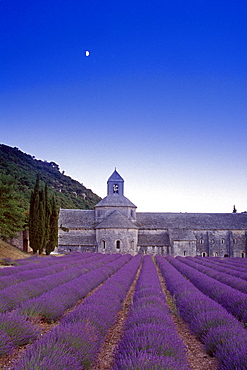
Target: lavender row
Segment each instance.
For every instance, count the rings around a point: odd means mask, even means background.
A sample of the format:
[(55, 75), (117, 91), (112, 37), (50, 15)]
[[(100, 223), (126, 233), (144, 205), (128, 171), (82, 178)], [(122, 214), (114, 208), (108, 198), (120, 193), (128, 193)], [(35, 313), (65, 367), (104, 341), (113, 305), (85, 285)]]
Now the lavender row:
[(46, 277), (44, 276), (52, 275), (69, 268), (76, 267), (81, 267), (83, 268), (87, 263), (100, 259), (100, 254), (96, 254), (98, 255), (94, 255), (91, 257), (86, 259), (73, 261), (73, 265), (71, 260), (65, 261), (67, 262), (57, 264), (50, 266), (37, 269), (26, 270), (18, 273), (13, 274), (9, 276), (5, 276), (0, 278), (0, 289), (3, 289), (8, 287), (9, 286), (13, 285), (18, 284), (27, 280), (37, 279), (37, 277)]
[(68, 370), (66, 369), (75, 370), (88, 369), (94, 361), (106, 334), (117, 318), (117, 314), (120, 309), (140, 264), (141, 256), (135, 256), (116, 273), (112, 276), (94, 293), (85, 299), (84, 302), (73, 311), (62, 319), (59, 325), (39, 340), (29, 346), (20, 362), (15, 366), (15, 370)]
[[(156, 259), (158, 265), (165, 280), (167, 288), (173, 296), (175, 300), (177, 308), (181, 317), (188, 323), (191, 330), (204, 344), (208, 353), (217, 357), (220, 363), (219, 370), (230, 370), (235, 369), (242, 370), (246, 370), (247, 366), (246, 347), (247, 349), (247, 334), (242, 324), (230, 314), (219, 304), (210, 298), (206, 296), (199, 290), (188, 280), (181, 275), (181, 273), (161, 256), (157, 256)], [(169, 258), (169, 262), (175, 261), (180, 263), (174, 259)]]
[(207, 266), (207, 264), (211, 264), (216, 269), (221, 272), (229, 273), (234, 276), (238, 277), (246, 281), (247, 279), (247, 270), (243, 268), (231, 264), (223, 263), (225, 264), (218, 262), (219, 261), (213, 259), (214, 257), (200, 258), (196, 257), (187, 257), (187, 258), (204, 265)]
[(188, 364), (186, 358), (186, 350), (185, 346), (177, 334), (175, 326), (171, 318), (170, 311), (166, 303), (165, 297), (162, 291), (156, 269), (150, 256), (145, 256), (142, 269), (137, 283), (132, 306), (124, 326), (124, 335), (116, 350), (116, 361), (113, 370), (134, 370), (139, 369), (146, 370), (151, 369), (164, 370), (169, 368), (171, 370), (183, 370), (188, 369)]
[[(19, 265), (2, 269), (0, 271), (0, 281), (3, 277), (8, 276), (22, 272), (34, 270), (37, 270), (50, 266), (58, 265), (64, 263), (74, 263), (74, 261), (81, 260), (85, 259), (85, 260), (91, 256), (91, 253), (83, 253), (85, 254), (79, 253), (74, 253), (69, 255), (58, 257), (52, 256), (54, 257), (48, 256), (44, 258), (42, 257), (35, 256), (35, 258), (32, 257), (27, 259), (30, 262), (23, 265)], [(17, 259), (14, 263), (18, 263)]]
[(228, 273), (222, 272), (220, 268), (219, 270), (214, 264), (208, 263), (203, 263), (203, 264), (196, 260), (192, 260), (188, 258), (177, 257), (178, 260), (199, 271), (233, 288), (238, 290), (243, 293), (247, 294), (247, 281), (244, 280), (233, 275), (231, 275), (231, 270), (229, 269), (223, 269), (228, 271)]
[(237, 290), (206, 275), (183, 263), (176, 258), (167, 257), (169, 262), (178, 270), (184, 275), (200, 290), (209, 297), (213, 299), (227, 309), (228, 312), (244, 323), (247, 323), (247, 295)]
[[(204, 257), (206, 261), (207, 259), (211, 260), (216, 261), (214, 262), (222, 266), (232, 267), (232, 268), (237, 270), (240, 269), (244, 272), (246, 273), (247, 271), (247, 259), (245, 258), (240, 258), (236, 257), (232, 258), (225, 258), (223, 259), (219, 257)], [(200, 258), (198, 255), (196, 258)]]
[[(79, 299), (84, 297), (89, 292), (108, 278), (111, 274), (115, 272), (130, 260), (131, 256), (129, 255), (125, 255), (110, 262), (94, 271), (92, 271), (85, 275), (68, 283), (51, 290), (50, 294), (43, 294), (38, 300), (32, 299), (30, 300), (16, 311), (3, 314), (0, 314), (0, 339), (2, 339), (2, 352), (0, 347), (0, 355), (6, 354), (11, 352), (14, 347), (26, 344), (37, 338), (37, 331), (28, 319), (33, 314), (39, 314), (48, 321), (51, 321), (56, 319), (63, 314), (66, 309), (72, 307)], [(6, 335), (11, 335), (11, 340), (4, 339)], [(7, 323), (7, 330), (1, 332), (6, 326)], [(23, 315), (25, 311), (30, 315)], [(21, 337), (19, 334), (18, 331), (20, 331)], [(22, 341), (19, 340), (19, 335)], [(6, 344), (4, 347), (4, 340)]]
[(0, 312), (6, 312), (18, 307), (22, 302), (26, 301), (31, 298), (37, 297), (59, 285), (74, 279), (86, 273), (91, 270), (95, 269), (120, 257), (119, 253), (118, 255), (102, 255), (100, 260), (94, 261), (88, 264), (82, 268), (80, 267), (70, 268), (57, 273), (52, 276), (50, 276), (34, 279), (30, 281), (26, 281), (19, 284), (10, 286), (4, 289), (0, 293)]
[(113, 260), (108, 256), (110, 262), (89, 272), (86, 274), (68, 282), (60, 285), (36, 298), (31, 299), (21, 304), (18, 311), (31, 317), (37, 316), (41, 318), (46, 322), (50, 322), (58, 320), (66, 310), (74, 306), (77, 302), (79, 300), (85, 297), (91, 291), (102, 283), (118, 270), (131, 259), (131, 255), (124, 255), (119, 258)]
[(0, 314), (0, 357), (4, 355), (9, 354), (13, 351), (14, 348), (25, 345), (37, 339), (40, 334), (40, 331), (32, 325), (30, 321), (26, 317), (15, 312), (16, 313), (12, 312), (7, 314)]

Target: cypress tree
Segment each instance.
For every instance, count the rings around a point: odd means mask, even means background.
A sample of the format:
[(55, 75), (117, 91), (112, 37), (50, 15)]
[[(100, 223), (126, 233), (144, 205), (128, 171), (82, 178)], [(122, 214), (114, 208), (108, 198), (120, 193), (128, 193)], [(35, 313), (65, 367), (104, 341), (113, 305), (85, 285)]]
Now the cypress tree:
[(50, 204), (50, 209), (49, 228), (49, 239), (46, 248), (46, 254), (48, 255), (54, 250), (58, 243), (58, 212), (55, 198), (54, 195), (51, 199)]
[(50, 200), (48, 194), (48, 189), (46, 184), (44, 188), (40, 189), (39, 176), (37, 176), (36, 183), (30, 199), (29, 231), (30, 246), (33, 250), (33, 253), (36, 254), (38, 250), (41, 255), (44, 249), (48, 255), (49, 253), (54, 250), (57, 244), (58, 234), (58, 213), (55, 199), (54, 195)]

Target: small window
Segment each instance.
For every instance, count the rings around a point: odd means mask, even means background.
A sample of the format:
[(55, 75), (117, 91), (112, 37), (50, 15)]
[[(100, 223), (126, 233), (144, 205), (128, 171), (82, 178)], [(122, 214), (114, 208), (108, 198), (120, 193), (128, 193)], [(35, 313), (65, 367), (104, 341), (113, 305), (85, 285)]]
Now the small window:
[(186, 251), (183, 252), (184, 256), (186, 256)]
[(218, 255), (218, 253), (216, 251), (214, 255), (216, 258)]
[(223, 237), (221, 240), (221, 244), (224, 244), (225, 243), (225, 239)]
[(245, 252), (242, 252), (241, 254), (241, 258), (245, 258)]
[(118, 193), (118, 184), (114, 184), (113, 187), (113, 193)]
[(106, 244), (105, 240), (102, 240), (102, 249), (105, 249), (106, 248)]
[(206, 252), (202, 252), (202, 257), (206, 257)]
[(237, 243), (237, 239), (235, 237), (233, 240), (234, 245), (235, 244)]
[(101, 211), (99, 209), (97, 212), (97, 216), (100, 217), (101, 215)]
[(131, 209), (131, 218), (134, 218), (134, 211), (135, 210)]
[(203, 244), (204, 242), (203, 238), (200, 239), (200, 244)]
[(116, 243), (116, 249), (119, 250), (120, 250), (120, 240), (117, 240)]

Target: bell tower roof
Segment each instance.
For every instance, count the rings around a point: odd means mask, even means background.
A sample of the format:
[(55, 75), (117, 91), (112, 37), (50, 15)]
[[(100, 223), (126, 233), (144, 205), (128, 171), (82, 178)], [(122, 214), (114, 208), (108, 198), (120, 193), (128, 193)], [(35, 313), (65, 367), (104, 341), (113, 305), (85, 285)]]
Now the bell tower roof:
[(124, 182), (124, 181), (123, 179), (117, 171), (116, 168), (115, 169), (111, 176), (109, 177), (108, 182), (111, 181), (120, 181)]
[(124, 181), (123, 179), (116, 170), (116, 167), (114, 171), (112, 174), (109, 178), (107, 182), (107, 195), (117, 194), (122, 195), (124, 195)]

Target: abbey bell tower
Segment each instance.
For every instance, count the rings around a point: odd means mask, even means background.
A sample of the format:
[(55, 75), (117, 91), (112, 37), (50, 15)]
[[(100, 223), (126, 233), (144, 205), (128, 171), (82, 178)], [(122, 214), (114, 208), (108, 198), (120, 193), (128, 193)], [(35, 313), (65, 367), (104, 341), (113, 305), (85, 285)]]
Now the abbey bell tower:
[(107, 185), (107, 195), (118, 194), (122, 196), (124, 195), (124, 181), (123, 179), (115, 169), (115, 170), (108, 180)]

